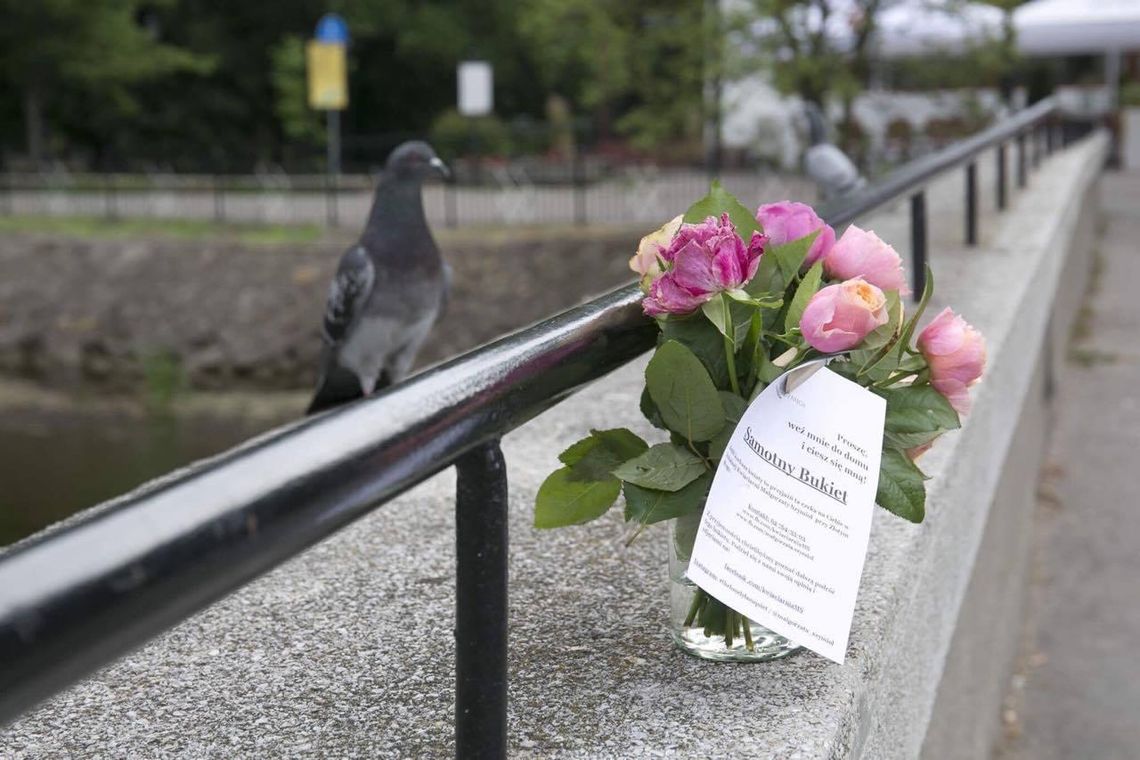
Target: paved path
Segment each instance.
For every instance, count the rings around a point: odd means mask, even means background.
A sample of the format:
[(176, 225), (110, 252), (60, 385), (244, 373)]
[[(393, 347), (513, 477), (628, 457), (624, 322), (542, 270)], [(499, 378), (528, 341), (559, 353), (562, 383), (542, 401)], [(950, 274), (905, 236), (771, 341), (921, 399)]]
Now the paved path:
[(1011, 735), (997, 754), (1003, 760), (1120, 759), (1140, 757), (1140, 508), (1136, 476), (1140, 453), (1140, 307), (1135, 290), (1140, 279), (1140, 214), (1140, 175), (1108, 174), (1103, 181), (1103, 201), (1107, 219), (1099, 249), (1100, 274), (1095, 277), (1058, 388), (1056, 427), (1037, 520), (1037, 568), (1023, 674), (1015, 680), (1015, 690), (1005, 717)]

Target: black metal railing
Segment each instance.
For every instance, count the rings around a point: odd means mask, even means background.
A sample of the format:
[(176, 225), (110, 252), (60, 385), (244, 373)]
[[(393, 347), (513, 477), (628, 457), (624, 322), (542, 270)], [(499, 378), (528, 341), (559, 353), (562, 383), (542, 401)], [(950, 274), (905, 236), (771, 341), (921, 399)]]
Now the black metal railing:
[[(576, 391), (653, 347), (658, 330), (640, 310), (641, 293), (630, 285), (450, 361), (370, 399), (280, 429), (95, 508), (0, 555), (0, 724), (198, 611), (446, 467), (457, 466), (456, 752), (459, 757), (504, 757), (507, 744), (507, 480), (499, 438)], [(983, 151), (995, 147), (1001, 161), (1008, 141), (1018, 142), (1017, 177), (1026, 176), (1025, 140), (1028, 134), (1048, 152), (1055, 146), (1055, 106), (1049, 99), (961, 143), (900, 168), (878, 184), (831, 204), (823, 216), (837, 226), (901, 198), (911, 198), (913, 272), (921, 273), (926, 259), (926, 183), (953, 168), (967, 167), (966, 240), (977, 242), (976, 162)], [(1007, 205), (1004, 161), (997, 174), (998, 207)]]

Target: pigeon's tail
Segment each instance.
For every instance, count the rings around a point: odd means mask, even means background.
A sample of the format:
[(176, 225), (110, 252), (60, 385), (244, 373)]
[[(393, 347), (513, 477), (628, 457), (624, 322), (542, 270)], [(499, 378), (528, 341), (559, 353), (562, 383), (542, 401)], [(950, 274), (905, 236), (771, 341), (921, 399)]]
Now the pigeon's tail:
[[(305, 414), (312, 415), (363, 398), (363, 394), (359, 379), (350, 371), (335, 365), (326, 370)], [(375, 390), (379, 390), (389, 384), (386, 375), (382, 375), (377, 384)]]

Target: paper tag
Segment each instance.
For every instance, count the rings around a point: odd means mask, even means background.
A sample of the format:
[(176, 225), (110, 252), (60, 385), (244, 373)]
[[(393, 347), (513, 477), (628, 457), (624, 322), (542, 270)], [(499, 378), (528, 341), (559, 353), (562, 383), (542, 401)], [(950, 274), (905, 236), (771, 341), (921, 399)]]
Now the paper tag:
[(867, 549), (878, 480), (886, 400), (823, 367), (801, 384), (785, 393), (785, 379), (807, 370), (796, 369), (778, 378), (749, 406), (735, 430), (716, 471), (691, 556), (688, 577), (710, 595), (758, 623), (839, 664), (844, 661), (859, 583)]

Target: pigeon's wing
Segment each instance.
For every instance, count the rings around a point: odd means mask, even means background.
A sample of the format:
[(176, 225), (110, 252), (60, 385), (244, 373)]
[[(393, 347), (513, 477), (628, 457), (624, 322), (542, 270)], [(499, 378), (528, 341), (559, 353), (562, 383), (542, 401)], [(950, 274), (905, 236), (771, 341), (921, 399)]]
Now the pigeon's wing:
[(446, 314), (450, 299), (450, 295), (453, 279), (453, 271), (451, 266), (445, 262), (442, 263), (442, 275), (443, 281), (439, 309), (435, 319), (438, 321)]
[(355, 319), (359, 316), (363, 306), (372, 290), (375, 279), (375, 269), (364, 248), (358, 244), (347, 251), (342, 257), (335, 275), (329, 289), (323, 324), (323, 336), (327, 344), (334, 347), (343, 341)]

